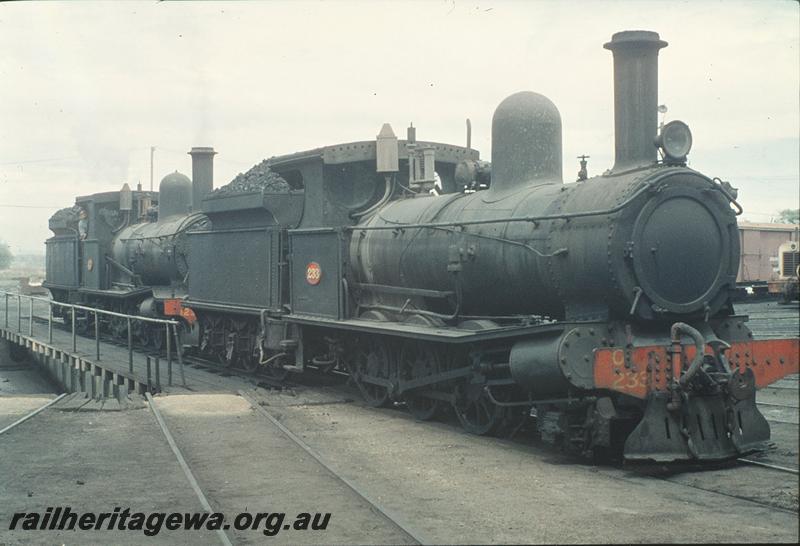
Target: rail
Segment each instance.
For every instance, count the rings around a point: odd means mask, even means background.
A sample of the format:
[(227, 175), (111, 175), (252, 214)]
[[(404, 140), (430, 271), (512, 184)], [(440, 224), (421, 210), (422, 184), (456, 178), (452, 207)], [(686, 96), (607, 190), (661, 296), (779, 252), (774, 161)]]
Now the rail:
[[(101, 361), (100, 324), (99, 315), (121, 318), (126, 320), (128, 360), (128, 371), (133, 374), (133, 321), (164, 325), (167, 365), (168, 385), (172, 387), (172, 345), (174, 340), (175, 348), (175, 353), (179, 366), (182, 384), (186, 386), (185, 375), (178, 331), (179, 321), (154, 318), (127, 314), (75, 304), (54, 301), (49, 298), (33, 296), (5, 290), (0, 290), (4, 297), (4, 308), (5, 328), (9, 329), (9, 317), (10, 299), (15, 299), (17, 304), (17, 332), (22, 333), (23, 308), (22, 303), (23, 298), (27, 299), (28, 305), (28, 337), (34, 337), (34, 301), (41, 302), (48, 305), (48, 343), (53, 344), (53, 307), (69, 309), (71, 329), (72, 352), (77, 353), (77, 311), (84, 311), (89, 314), (94, 314), (94, 332), (96, 360)], [(155, 356), (155, 385), (160, 391), (160, 362), (159, 357)], [(147, 355), (147, 373), (148, 387), (152, 385), (151, 368), (151, 357)]]
[(0, 429), (0, 435), (1, 435), (9, 431), (18, 425), (24, 422), (38, 414), (59, 401), (68, 394), (64, 393), (48, 401), (43, 405), (36, 409), (30, 412), (4, 428)]
[(773, 464), (761, 461), (754, 460), (746, 458), (738, 458), (737, 461), (747, 464), (763, 467), (782, 472), (796, 475), (800, 474), (800, 470), (787, 467)]
[(246, 392), (239, 390), (238, 394), (258, 413), (265, 417), (289, 439), (316, 461), (332, 476), (343, 484), (406, 534), (416, 544), (432, 544), (433, 542), (423, 535), (408, 522), (405, 518), (389, 509), (355, 483), (336, 470), (332, 465), (302, 439), (288, 428), (262, 406), (259, 402)]
[[(148, 391), (145, 395), (149, 406), (176, 459), (204, 509), (209, 514), (214, 512), (207, 498), (202, 490), (193, 473), (164, 420), (151, 394)], [(232, 546), (232, 543), (223, 529), (215, 529), (218, 537), (224, 546)]]

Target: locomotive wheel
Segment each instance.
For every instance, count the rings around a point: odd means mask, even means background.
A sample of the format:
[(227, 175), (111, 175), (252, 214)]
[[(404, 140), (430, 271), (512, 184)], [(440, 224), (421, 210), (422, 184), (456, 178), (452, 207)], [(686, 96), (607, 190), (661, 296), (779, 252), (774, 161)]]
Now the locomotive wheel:
[(150, 347), (160, 352), (165, 345), (165, 333), (161, 326), (146, 326), (149, 330), (148, 338), (150, 345)]
[[(497, 412), (499, 416), (498, 423), (494, 430), (495, 434), (502, 437), (511, 437), (517, 433), (528, 419), (530, 412), (530, 406), (526, 405), (522, 406), (513, 406), (497, 407)], [(504, 389), (500, 388), (492, 392), (495, 399), (502, 402), (511, 402), (525, 398), (523, 394), (515, 391), (514, 389)]]
[(93, 335), (94, 331), (94, 314), (83, 311), (81, 310), (80, 314), (76, 314), (75, 321), (75, 330), (78, 335), (86, 336), (91, 332)]
[[(479, 435), (487, 435), (492, 433), (502, 423), (505, 412), (504, 408), (495, 406), (482, 391), (479, 396), (457, 396), (457, 401), (453, 406), (457, 416), (464, 430), (469, 433)], [(480, 388), (480, 385), (468, 386), (468, 389)]]
[(245, 321), (238, 324), (245, 338), (246, 342), (240, 358), (240, 366), (246, 371), (250, 373), (256, 372), (261, 366), (259, 362), (259, 351), (257, 346), (260, 341), (258, 337), (258, 328), (256, 324), (252, 322)]
[(252, 373), (259, 369), (259, 359), (258, 355), (249, 355), (243, 354), (239, 360), (240, 365), (246, 372)]
[(199, 319), (199, 324), (200, 332), (199, 336), (200, 340), (199, 347), (200, 354), (208, 356), (214, 356), (214, 351), (213, 341), (214, 339), (214, 330), (216, 323), (215, 317), (209, 317), (205, 315), (201, 315)]
[(229, 351), (223, 349), (217, 353), (217, 359), (221, 366), (225, 368), (235, 367), (237, 360), (237, 356), (235, 352)]
[(523, 425), (528, 420), (530, 409), (526, 406), (521, 407), (517, 406), (513, 406), (511, 407), (506, 407), (504, 412), (502, 425), (500, 433), (505, 436), (513, 436)]
[[(431, 344), (412, 340), (408, 340), (403, 343), (399, 359), (399, 369), (402, 377), (407, 380), (421, 378), (439, 373), (441, 368), (439, 359), (435, 349)], [(414, 418), (422, 421), (432, 419), (438, 412), (440, 405), (439, 401), (411, 392), (404, 396), (407, 408)]]
[(134, 335), (141, 346), (146, 347), (150, 347), (150, 342), (149, 329), (146, 324), (145, 324), (140, 321), (136, 321), (133, 327)]
[(109, 329), (112, 335), (115, 340), (125, 340), (127, 337), (127, 320), (119, 317), (111, 317)]
[(279, 381), (285, 381), (288, 377), (290, 372), (282, 366), (280, 361), (275, 364), (271, 364), (262, 368), (265, 374), (270, 378)]
[(237, 363), (239, 355), (236, 350), (237, 340), (236, 326), (233, 320), (228, 319), (224, 321), (224, 344), (219, 351), (218, 356), (220, 364), (227, 368), (234, 367)]
[(384, 379), (390, 379), (393, 366), (390, 359), (390, 354), (384, 342), (377, 338), (368, 337), (360, 342), (354, 357), (353, 368), (358, 386), (367, 404), (373, 407), (381, 407), (387, 405), (390, 399), (390, 390), (386, 386), (360, 381), (360, 375), (367, 375)]
[[(470, 347), (450, 347), (440, 355), (441, 372), (451, 371), (469, 365), (469, 359)], [(460, 380), (450, 380), (444, 382), (438, 383), (437, 387), (439, 391), (454, 393), (458, 396)], [(439, 406), (440, 414), (449, 413), (455, 410), (455, 405), (442, 402), (441, 401)]]

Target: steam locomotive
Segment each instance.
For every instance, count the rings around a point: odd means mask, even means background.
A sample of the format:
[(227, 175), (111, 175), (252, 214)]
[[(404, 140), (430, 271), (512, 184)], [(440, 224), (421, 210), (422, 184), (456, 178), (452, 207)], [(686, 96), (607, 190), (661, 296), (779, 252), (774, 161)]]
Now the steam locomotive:
[[(428, 420), (450, 407), (468, 432), (486, 434), (508, 429), (534, 415), (542, 439), (577, 453), (621, 452), (627, 460), (725, 460), (759, 448), (770, 436), (769, 426), (755, 405), (755, 389), (798, 370), (798, 339), (756, 340), (730, 302), (740, 256), (736, 216), (741, 211), (731, 186), (685, 166), (692, 141), (688, 126), (677, 120), (657, 127), (657, 57), (666, 43), (654, 32), (628, 31), (615, 34), (606, 46), (614, 55), (615, 165), (601, 176), (588, 178), (583, 168), (576, 182), (563, 183), (560, 114), (550, 99), (530, 91), (511, 95), (497, 107), (492, 121), (492, 163), (484, 162), (473, 148), (417, 140), (413, 126), (403, 141), (385, 124), (375, 140), (335, 145), (269, 159), (260, 167), (269, 184), (232, 184), (213, 190), (213, 148), (192, 148), (192, 180), (176, 172), (162, 179), (158, 193), (129, 189), (81, 197), (49, 220), (54, 236), (47, 241), (47, 286), (56, 300), (182, 321), (184, 348), (228, 366), (279, 376), (312, 368), (346, 370), (370, 405), (404, 404), (416, 419)], [(139, 325), (135, 334), (142, 343), (157, 350), (164, 342), (160, 330)], [(126, 323), (112, 319), (101, 327), (119, 337), (127, 336)], [(93, 330), (91, 313), (79, 317), (80, 327)]]

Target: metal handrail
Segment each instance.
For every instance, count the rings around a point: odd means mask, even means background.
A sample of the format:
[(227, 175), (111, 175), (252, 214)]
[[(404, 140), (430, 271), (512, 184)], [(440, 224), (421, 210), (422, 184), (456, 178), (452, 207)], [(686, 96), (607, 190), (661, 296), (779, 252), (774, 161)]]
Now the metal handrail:
[[(17, 331), (21, 333), (22, 305), (22, 298), (27, 298), (29, 302), (29, 316), (28, 335), (33, 337), (33, 301), (40, 301), (48, 304), (48, 342), (52, 343), (53, 306), (70, 309), (71, 320), (72, 352), (77, 353), (76, 310), (82, 310), (95, 315), (95, 329), (96, 357), (99, 362), (101, 357), (100, 340), (99, 315), (113, 316), (127, 320), (128, 362), (129, 372), (133, 373), (133, 356), (132, 321), (146, 322), (164, 325), (168, 367), (168, 382), (172, 386), (172, 338), (174, 337), (175, 349), (181, 374), (182, 384), (186, 386), (185, 375), (177, 328), (181, 325), (177, 320), (160, 319), (122, 313), (76, 304), (58, 302), (50, 298), (40, 297), (0, 289), (0, 294), (4, 294), (5, 306), (5, 327), (8, 328), (9, 308), (9, 295), (17, 298)], [(157, 367), (156, 372), (157, 386), (160, 390), (160, 377), (158, 365), (160, 359), (156, 358)], [(148, 380), (150, 375), (150, 357), (147, 357), (148, 369)]]
[(115, 316), (121, 318), (128, 318), (141, 321), (172, 325), (176, 326), (180, 324), (177, 320), (159, 319), (137, 315), (124, 314), (92, 307), (83, 306), (78, 304), (73, 304), (60, 302), (47, 298), (23, 294), (6, 290), (0, 290), (1, 294), (23, 298), (27, 298), (30, 300), (40, 301), (57, 306), (78, 309), (110, 316)]

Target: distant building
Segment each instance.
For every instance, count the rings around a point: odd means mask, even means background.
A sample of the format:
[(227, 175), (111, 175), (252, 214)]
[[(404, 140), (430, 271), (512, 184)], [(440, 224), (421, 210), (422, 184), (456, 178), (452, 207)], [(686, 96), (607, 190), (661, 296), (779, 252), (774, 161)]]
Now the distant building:
[(800, 226), (793, 224), (769, 223), (744, 223), (739, 223), (739, 236), (741, 253), (737, 283), (764, 283), (778, 278), (778, 247), (783, 243), (789, 241), (798, 241), (800, 237)]

